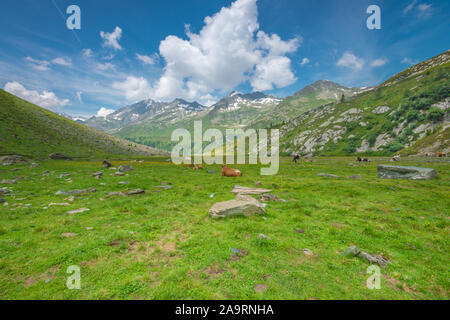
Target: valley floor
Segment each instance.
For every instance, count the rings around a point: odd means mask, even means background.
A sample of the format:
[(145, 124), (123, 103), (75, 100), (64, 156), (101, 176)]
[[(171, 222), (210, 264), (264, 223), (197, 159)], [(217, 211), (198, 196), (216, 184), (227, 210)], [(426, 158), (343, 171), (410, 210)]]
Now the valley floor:
[[(439, 178), (431, 181), (383, 180), (377, 178), (377, 164), (391, 162), (379, 158), (369, 163), (356, 163), (354, 158), (316, 158), (310, 163), (293, 164), (290, 159), (283, 159), (278, 176), (259, 176), (259, 166), (231, 166), (241, 170), (244, 175), (238, 178), (221, 178), (219, 165), (208, 167), (214, 174), (173, 165), (163, 160), (149, 160), (144, 163), (133, 163), (134, 169), (128, 176), (114, 176), (114, 170), (103, 169), (103, 179), (95, 179), (91, 173), (102, 170), (100, 162), (47, 161), (33, 169), (28, 165), (0, 166), (0, 180), (21, 176), (17, 183), (0, 185), (9, 188), (10, 195), (1, 195), (8, 203), (7, 207), (0, 203), (0, 299), (448, 299), (450, 286), (449, 251), (450, 166), (448, 161), (435, 159), (404, 159), (398, 165), (415, 165), (437, 169)], [(214, 203), (233, 199), (232, 188), (236, 185), (253, 187), (257, 181), (287, 202), (271, 202), (266, 205), (267, 215), (216, 220), (210, 218), (207, 213)], [(358, 258), (345, 258), (342, 253), (352, 244), (369, 253), (379, 254), (391, 261), (381, 272), (381, 290), (369, 290), (366, 285), (368, 263)], [(66, 286), (68, 267), (73, 265), (81, 267), (81, 290), (69, 290)], [(79, 196), (55, 195), (58, 190), (86, 189), (92, 186), (96, 191)], [(147, 190), (143, 195), (105, 197), (109, 192), (130, 190), (139, 188)], [(231, 258), (236, 248), (249, 254)], [(319, 173), (335, 174), (341, 178), (319, 177)], [(67, 214), (71, 210), (90, 208), (83, 213)], [(359, 173), (362, 180), (348, 179)], [(270, 240), (258, 238), (259, 233), (266, 235)], [(129, 162), (112, 162), (115, 167)], [(314, 255), (306, 255), (303, 249), (309, 249)], [(154, 187), (169, 185), (170, 189)]]

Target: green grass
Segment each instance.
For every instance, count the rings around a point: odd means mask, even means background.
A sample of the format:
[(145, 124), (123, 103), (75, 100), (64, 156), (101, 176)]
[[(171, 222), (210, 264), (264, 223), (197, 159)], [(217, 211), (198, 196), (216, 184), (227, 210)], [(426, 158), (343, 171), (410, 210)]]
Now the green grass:
[(51, 153), (60, 152), (75, 158), (85, 158), (92, 157), (99, 158), (114, 155), (118, 156), (137, 155), (148, 156), (162, 154), (159, 150), (143, 146), (111, 136), (60, 116), (48, 110), (41, 108), (4, 91), (0, 89), (0, 155), (17, 154), (32, 158), (47, 158)]
[[(2, 180), (23, 176), (16, 185), (2, 185), (12, 188), (12, 195), (2, 196), (9, 204), (0, 208), (0, 299), (306, 299), (314, 297), (322, 299), (449, 299), (449, 212), (450, 176), (448, 162), (426, 162), (420, 159), (402, 161), (402, 165), (416, 165), (435, 168), (440, 178), (430, 181), (382, 180), (377, 178), (376, 164), (385, 162), (381, 159), (365, 164), (355, 164), (353, 158), (315, 158), (312, 163), (292, 164), (289, 159), (284, 159), (278, 176), (260, 177), (259, 166), (232, 166), (242, 170), (244, 176), (236, 179), (220, 177), (219, 166), (208, 167), (217, 174), (196, 171), (161, 160), (133, 164), (136, 169), (126, 177), (115, 177), (112, 170), (105, 169), (103, 179), (95, 180), (91, 174), (101, 169), (100, 162), (68, 162), (44, 161), (39, 168), (33, 169), (26, 165), (0, 167)], [(265, 219), (260, 216), (213, 220), (209, 218), (208, 211), (215, 202), (233, 199), (230, 192), (234, 185), (252, 186), (257, 181), (262, 181), (262, 187), (280, 186), (272, 192), (289, 202), (269, 202)], [(392, 261), (382, 272), (381, 290), (368, 290), (366, 286), (368, 264), (357, 258), (344, 258), (342, 252), (351, 245), (356, 245), (364, 251), (385, 256)], [(69, 207), (48, 207), (49, 203), (69, 202), (66, 196), (54, 196), (57, 190), (83, 189), (96, 187), (98, 192), (76, 197)], [(66, 270), (70, 265), (80, 265), (82, 290), (68, 290), (65, 285), (67, 277)], [(144, 196), (105, 198), (108, 192), (144, 187), (147, 191)], [(249, 255), (236, 261), (230, 261), (232, 248), (247, 249)], [(329, 179), (316, 176), (322, 172), (340, 175), (340, 179)], [(91, 211), (69, 216), (67, 211), (87, 207)], [(269, 288), (264, 293), (255, 293), (254, 286), (265, 283)], [(169, 190), (155, 191), (162, 181), (174, 186)], [(301, 251), (307, 247), (318, 256), (309, 258)], [(363, 180), (350, 180), (348, 176), (361, 173)], [(267, 234), (272, 240), (258, 240), (259, 233)], [(69, 232), (77, 234), (72, 238), (65, 238), (60, 235)], [(294, 228), (306, 230), (303, 234), (295, 233)], [(119, 185), (118, 181), (130, 181), (129, 185)], [(70, 173), (69, 177), (59, 178), (61, 173)], [(44, 170), (50, 170), (49, 176), (43, 175)], [(117, 167), (124, 162), (113, 162)]]

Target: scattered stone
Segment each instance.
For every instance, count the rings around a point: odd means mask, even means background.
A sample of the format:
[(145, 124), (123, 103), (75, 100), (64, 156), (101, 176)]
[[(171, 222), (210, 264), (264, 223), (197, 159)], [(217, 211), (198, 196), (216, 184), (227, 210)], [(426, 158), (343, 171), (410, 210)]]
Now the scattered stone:
[(218, 172), (214, 171), (208, 170), (206, 172), (210, 174), (215, 174)]
[(301, 234), (303, 234), (305, 231), (301, 229), (294, 229), (295, 232)]
[(387, 260), (383, 257), (378, 255), (373, 255), (365, 252), (361, 252), (360, 254), (361, 258), (362, 258), (367, 261), (371, 264), (377, 264), (382, 267), (384, 268), (389, 261)]
[(3, 163), (3, 165), (12, 165), (18, 163), (28, 163), (28, 161), (24, 158), (22, 156), (16, 155), (6, 155), (8, 156), (4, 156), (0, 157), (0, 163)]
[(131, 195), (135, 195), (144, 194), (145, 192), (145, 190), (141, 189), (135, 189), (137, 190), (132, 190), (127, 192), (126, 195), (131, 196)]
[(74, 214), (86, 212), (91, 210), (88, 208), (80, 208), (82, 209), (73, 210), (68, 212), (68, 214), (72, 215)]
[(261, 187), (262, 186), (262, 182), (260, 181), (259, 181), (255, 183), (255, 187)]
[(60, 174), (59, 177), (60, 179), (70, 176), (70, 174), (68, 173), (62, 173), (64, 174)]
[(48, 156), (52, 159), (57, 160), (72, 160), (72, 158), (61, 153), (55, 153)]
[(4, 179), (3, 181), (2, 179), (2, 184), (16, 184), (17, 182), (17, 180), (12, 180)]
[(266, 194), (261, 195), (259, 198), (260, 201), (265, 202), (275, 201), (276, 202), (286, 202), (286, 200), (282, 199), (275, 195), (266, 193)]
[(104, 168), (108, 168), (112, 167), (112, 165), (109, 161), (105, 160), (102, 162), (102, 167)]
[(267, 290), (267, 285), (265, 284), (259, 284), (255, 286), (254, 289), (256, 293), (261, 293)]
[(64, 192), (60, 190), (55, 193), (55, 195), (67, 195), (65, 196), (72, 195), (77, 195), (89, 193), (94, 193), (97, 191), (96, 189), (91, 187), (91, 188), (79, 190), (73, 190), (66, 192)]
[(121, 172), (129, 172), (134, 170), (134, 167), (133, 166), (129, 164), (130, 165), (124, 165), (120, 166), (118, 170)]
[(307, 256), (313, 256), (315, 255), (311, 250), (307, 249), (303, 249), (303, 253)]
[(66, 199), (70, 202), (73, 202), (75, 200), (74, 196), (71, 196)]
[(352, 247), (347, 248), (344, 253), (344, 256), (349, 257), (354, 257), (360, 254), (360, 250), (359, 248), (355, 246), (350, 246)]
[(123, 185), (126, 185), (130, 183), (131, 182), (126, 181), (122, 181), (117, 184)]
[(211, 195), (210, 193), (210, 198), (212, 198), (216, 195), (213, 193)]
[(395, 192), (399, 191), (393, 187), (390, 187), (391, 190)]
[(125, 193), (121, 192), (111, 192), (107, 194), (106, 197), (107, 198), (109, 198), (113, 196), (120, 196), (125, 197), (126, 195)]
[(230, 259), (231, 261), (235, 261), (239, 260), (244, 257), (248, 256), (248, 251), (246, 249), (242, 249), (232, 248), (231, 250), (232, 254)]
[(262, 204), (250, 196), (238, 194), (234, 200), (216, 203), (212, 207), (209, 211), (209, 215), (213, 218), (225, 218), (231, 216), (249, 216), (255, 214), (265, 214), (266, 212)]
[(339, 178), (339, 176), (332, 174), (323, 173), (319, 173), (317, 176), (323, 177), (334, 178)]
[(47, 206), (49, 207), (54, 206), (70, 206), (70, 204), (68, 203), (51, 203)]
[(71, 237), (75, 237), (77, 235), (74, 233), (62, 233), (61, 236), (67, 238)]
[(116, 171), (114, 175), (117, 176), (124, 176), (124, 173), (119, 171), (117, 173)]
[(9, 191), (5, 188), (0, 188), (0, 194), (9, 194)]
[(115, 167), (110, 167), (109, 170), (117, 170), (117, 168)]
[(350, 179), (357, 180), (361, 180), (362, 178), (360, 174), (356, 174), (358, 175), (353, 175), (348, 178)]
[(98, 172), (93, 173), (93, 178), (94, 176), (97, 180), (98, 179), (102, 178), (103, 172), (100, 171)]
[(47, 175), (51, 172), (48, 170), (45, 171), (41, 174), (46, 175)]
[(93, 227), (86, 227), (86, 230), (90, 231), (94, 229)]
[(384, 179), (399, 179), (422, 180), (427, 180), (432, 179), (437, 177), (437, 173), (434, 169), (426, 168), (400, 166), (378, 165), (378, 177)]
[(267, 240), (271, 240), (271, 238), (263, 234), (259, 234), (258, 237), (258, 239), (262, 240), (263, 239)]
[(389, 261), (383, 257), (378, 255), (374, 255), (361, 251), (358, 247), (354, 246), (352, 246), (345, 250), (344, 255), (344, 256), (349, 257), (354, 257), (358, 256), (365, 260), (371, 264), (376, 264), (384, 268)]
[(252, 188), (239, 186), (235, 186), (231, 192), (234, 194), (239, 195), (255, 195), (267, 193), (272, 192), (272, 190), (268, 189), (256, 188)]
[(30, 167), (32, 169), (37, 168), (41, 165), (38, 163), (32, 163)]
[(154, 188), (160, 189), (164, 189), (167, 190), (172, 189), (172, 186), (164, 185), (160, 185), (162, 186), (155, 186)]

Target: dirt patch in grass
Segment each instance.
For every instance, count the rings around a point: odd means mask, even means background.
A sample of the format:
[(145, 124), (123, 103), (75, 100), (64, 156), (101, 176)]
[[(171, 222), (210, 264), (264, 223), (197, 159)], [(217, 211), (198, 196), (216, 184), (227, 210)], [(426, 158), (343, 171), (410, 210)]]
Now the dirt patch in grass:
[(56, 273), (60, 271), (60, 266), (56, 266), (49, 269), (37, 277), (35, 278), (29, 278), (25, 281), (24, 286), (26, 288), (30, 287), (44, 280), (54, 280), (52, 279), (56, 278)]

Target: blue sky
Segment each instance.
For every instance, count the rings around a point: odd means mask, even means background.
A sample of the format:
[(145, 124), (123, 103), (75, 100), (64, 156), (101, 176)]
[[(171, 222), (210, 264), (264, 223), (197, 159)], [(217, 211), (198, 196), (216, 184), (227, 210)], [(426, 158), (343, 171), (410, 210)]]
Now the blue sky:
[[(178, 97), (210, 104), (233, 90), (247, 92), (258, 90), (284, 97), (319, 79), (327, 79), (349, 86), (361, 87), (375, 85), (413, 64), (441, 53), (449, 49), (450, 19), (450, 2), (446, 0), (319, 0), (180, 0), (154, 1), (72, 0), (3, 0), (0, 15), (0, 87), (32, 102), (55, 111), (84, 116), (94, 115), (101, 109), (101, 114), (145, 98), (168, 101)], [(68, 30), (66, 26), (66, 8), (74, 3), (81, 8), (81, 30)], [(369, 30), (366, 26), (367, 15), (366, 10), (369, 5), (378, 5), (381, 9), (381, 30)]]

